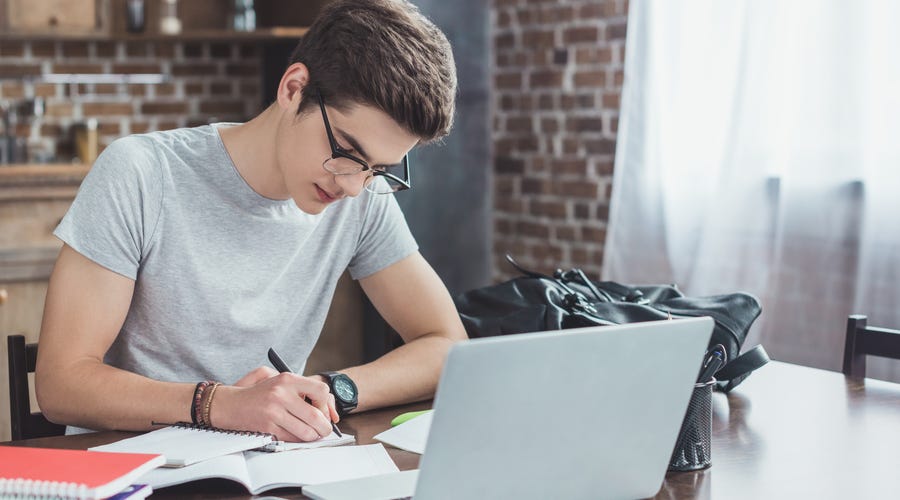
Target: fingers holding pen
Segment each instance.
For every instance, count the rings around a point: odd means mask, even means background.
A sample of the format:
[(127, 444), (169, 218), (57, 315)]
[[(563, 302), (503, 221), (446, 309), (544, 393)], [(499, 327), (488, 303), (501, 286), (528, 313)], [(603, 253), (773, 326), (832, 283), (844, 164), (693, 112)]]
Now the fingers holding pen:
[(216, 400), (215, 408), (211, 415), (214, 425), (232, 429), (246, 429), (271, 433), (279, 439), (289, 441), (313, 441), (330, 434), (332, 429), (328, 404), (330, 397), (327, 385), (319, 381), (289, 373), (281, 373), (263, 378), (252, 386), (223, 386)]
[(305, 442), (327, 436), (331, 433), (331, 422), (329, 410), (327, 404), (330, 393), (327, 385), (316, 380), (288, 373), (282, 373), (276, 377), (286, 380), (288, 393), (283, 401), (284, 407), (289, 417), (279, 423), (291, 431), (305, 428), (314, 430), (315, 436), (306, 431), (299, 435)]
[[(332, 431), (332, 424), (335, 420), (332, 416), (332, 410), (334, 407), (334, 399), (330, 392), (328, 385), (316, 379), (310, 378), (305, 378), (304, 381), (310, 385), (310, 389), (304, 393), (300, 394), (307, 406), (316, 410), (314, 417), (317, 423), (321, 421), (317, 417), (321, 416), (321, 420), (325, 423), (324, 433), (320, 434), (324, 437), (329, 435)], [(317, 427), (317, 430), (322, 430)]]
[[(328, 385), (318, 378), (312, 377), (303, 379), (320, 385), (313, 385), (319, 389), (309, 393), (304, 396), (304, 400), (321, 411), (323, 415), (327, 417), (331, 424), (332, 429), (340, 436), (340, 432), (333, 423), (339, 421), (339, 417), (336, 408), (336, 403)], [(267, 357), (272, 364), (279, 372), (286, 373), (293, 373), (293, 371), (274, 349), (270, 348), (267, 353)]]
[(337, 410), (337, 407), (334, 395), (329, 392), (328, 412), (331, 422), (336, 423), (340, 421), (340, 416)]

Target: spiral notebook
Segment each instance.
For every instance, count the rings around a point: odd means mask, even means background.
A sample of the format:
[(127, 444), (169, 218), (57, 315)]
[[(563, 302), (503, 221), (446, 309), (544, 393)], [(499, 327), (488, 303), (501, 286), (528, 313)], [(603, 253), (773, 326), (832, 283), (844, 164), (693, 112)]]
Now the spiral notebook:
[(182, 467), (224, 455), (254, 449), (265, 451), (279, 451), (302, 448), (313, 448), (345, 444), (354, 441), (354, 437), (350, 435), (339, 437), (334, 434), (310, 443), (287, 443), (277, 440), (270, 434), (245, 431), (235, 431), (205, 427), (184, 423), (174, 425), (105, 445), (89, 449), (93, 451), (144, 453), (153, 453), (165, 456), (165, 467)]
[[(0, 498), (66, 498), (96, 499), (107, 498), (122, 492), (146, 473), (164, 463), (164, 457), (153, 454), (106, 453), (78, 450), (0, 446)], [(149, 487), (136, 489), (147, 492), (152, 491)]]

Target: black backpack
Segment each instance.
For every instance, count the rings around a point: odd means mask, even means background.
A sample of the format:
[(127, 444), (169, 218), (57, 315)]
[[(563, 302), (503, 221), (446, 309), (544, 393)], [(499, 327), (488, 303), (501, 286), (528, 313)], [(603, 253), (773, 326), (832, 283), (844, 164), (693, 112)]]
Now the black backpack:
[(580, 269), (560, 270), (549, 276), (523, 269), (507, 254), (506, 259), (524, 275), (496, 285), (472, 290), (458, 295), (454, 300), (469, 337), (474, 338), (510, 334), (689, 317), (710, 316), (716, 323), (709, 345), (723, 344), (730, 360), (716, 372), (717, 388), (726, 392), (734, 388), (753, 371), (769, 361), (768, 355), (760, 344), (740, 355), (741, 348), (752, 324), (762, 311), (759, 302), (753, 295), (741, 292), (707, 297), (685, 297), (675, 285), (628, 286), (609, 281), (591, 281)]

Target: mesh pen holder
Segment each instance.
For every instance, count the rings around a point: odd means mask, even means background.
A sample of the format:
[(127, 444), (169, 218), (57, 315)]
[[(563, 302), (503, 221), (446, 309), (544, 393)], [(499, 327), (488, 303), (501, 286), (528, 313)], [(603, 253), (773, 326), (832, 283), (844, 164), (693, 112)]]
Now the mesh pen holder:
[(711, 466), (712, 391), (716, 381), (714, 378), (708, 382), (695, 384), (685, 417), (682, 424), (668, 467), (668, 471), (690, 471), (703, 469)]

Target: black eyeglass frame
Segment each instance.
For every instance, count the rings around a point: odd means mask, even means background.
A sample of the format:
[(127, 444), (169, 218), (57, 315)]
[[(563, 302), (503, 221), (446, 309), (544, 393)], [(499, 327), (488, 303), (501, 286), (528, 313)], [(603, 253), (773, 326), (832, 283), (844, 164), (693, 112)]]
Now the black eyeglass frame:
[[(368, 165), (366, 161), (355, 156), (349, 153), (343, 148), (339, 146), (334, 136), (326, 111), (324, 101), (320, 92), (316, 88), (316, 95), (323, 119), (332, 154), (331, 159), (345, 158), (358, 164), (362, 167), (359, 172), (367, 171), (371, 171), (373, 176), (383, 176), (388, 178), (399, 184), (398, 189), (390, 192), (394, 192), (411, 189), (411, 183), (409, 162), (408, 155), (404, 156), (402, 161), (404, 169), (405, 180), (398, 177), (390, 173), (374, 169)], [(352, 174), (336, 174), (334, 175), (353, 175)]]

